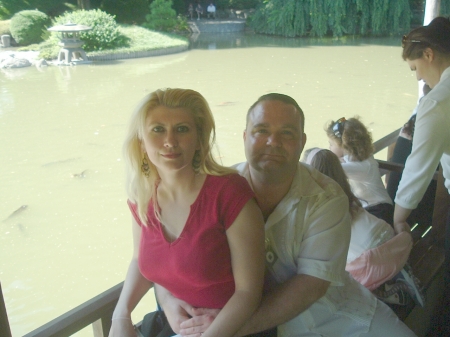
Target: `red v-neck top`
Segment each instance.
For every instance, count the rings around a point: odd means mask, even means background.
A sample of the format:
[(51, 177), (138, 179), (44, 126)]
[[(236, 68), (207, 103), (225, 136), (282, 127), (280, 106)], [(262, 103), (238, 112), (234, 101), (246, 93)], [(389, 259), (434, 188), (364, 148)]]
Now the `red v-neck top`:
[(254, 196), (253, 192), (245, 179), (237, 174), (222, 176), (207, 176), (196, 200), (191, 206), (190, 213), (183, 230), (178, 238), (172, 242), (168, 242), (165, 237), (160, 222), (155, 218), (153, 204), (149, 204), (147, 216), (149, 221), (148, 226), (143, 226), (137, 214), (137, 205), (127, 201), (135, 219), (142, 229), (139, 256), (139, 267), (142, 275), (153, 282), (162, 285), (176, 297), (196, 307), (217, 308), (222, 308), (233, 294), (235, 289), (234, 280), (232, 273), (230, 251), (226, 235), (226, 231), (232, 224), (246, 203)]

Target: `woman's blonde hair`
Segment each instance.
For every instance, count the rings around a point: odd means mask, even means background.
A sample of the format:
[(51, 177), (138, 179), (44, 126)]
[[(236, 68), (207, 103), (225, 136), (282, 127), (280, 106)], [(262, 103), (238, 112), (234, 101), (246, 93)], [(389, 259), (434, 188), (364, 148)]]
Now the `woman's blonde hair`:
[(313, 148), (304, 151), (304, 156), (302, 161), (306, 163), (337, 182), (341, 187), (347, 196), (349, 201), (349, 211), (352, 217), (355, 216), (361, 206), (359, 199), (353, 194), (346, 175), (343, 169), (339, 159), (333, 152), (327, 149)]
[[(336, 121), (331, 121), (325, 129), (328, 137), (336, 141), (345, 151), (351, 158), (360, 161), (366, 160), (372, 155), (374, 151), (371, 134), (361, 121), (359, 117), (355, 116), (354, 118), (350, 118), (341, 122), (342, 119)], [(335, 124), (340, 123), (342, 124), (342, 129), (340, 132), (336, 132)]]
[[(194, 156), (192, 165), (196, 172), (220, 176), (237, 172), (234, 170), (223, 166), (217, 163), (212, 154), (212, 148), (215, 142), (215, 122), (208, 103), (200, 93), (189, 89), (172, 89), (168, 88), (157, 90), (149, 94), (139, 103), (131, 117), (128, 132), (123, 148), (124, 157), (126, 162), (127, 178), (126, 186), (129, 199), (137, 205), (138, 215), (143, 224), (147, 225), (147, 211), (150, 200), (154, 203), (156, 213), (158, 217), (158, 208), (154, 197), (160, 178), (156, 168), (147, 157), (141, 145), (145, 129), (145, 122), (148, 115), (159, 106), (164, 106), (168, 108), (183, 108), (192, 113), (196, 127), (199, 147)], [(147, 161), (149, 169), (145, 175), (142, 169), (144, 157)]]

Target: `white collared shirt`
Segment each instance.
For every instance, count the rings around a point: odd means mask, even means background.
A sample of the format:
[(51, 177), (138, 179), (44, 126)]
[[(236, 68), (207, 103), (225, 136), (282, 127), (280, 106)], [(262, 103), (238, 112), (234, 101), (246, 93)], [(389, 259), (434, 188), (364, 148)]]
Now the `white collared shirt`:
[(450, 67), (444, 71), (438, 84), (425, 96), (421, 100), (418, 107), (411, 153), (407, 159), (395, 200), (397, 204), (404, 208), (411, 209), (415, 209), (422, 198), (428, 186), (439, 163), (441, 163), (445, 180), (445, 185), (450, 194)]
[[(326, 335), (325, 331), (329, 331), (330, 327), (336, 331), (336, 336), (344, 336), (350, 324), (356, 336), (368, 330), (376, 308), (377, 300), (370, 292), (350, 277), (345, 268), (350, 238), (350, 221), (348, 199), (337, 183), (306, 164), (299, 163), (297, 171), (289, 191), (268, 218), (265, 225), (266, 239), (269, 243), (266, 253), (266, 263), (277, 281), (281, 283), (298, 274), (311, 275), (331, 282), (326, 294), (298, 316), (290, 321), (278, 326), (278, 336), (297, 336), (309, 331)], [(248, 164), (241, 163), (234, 168), (251, 183)]]

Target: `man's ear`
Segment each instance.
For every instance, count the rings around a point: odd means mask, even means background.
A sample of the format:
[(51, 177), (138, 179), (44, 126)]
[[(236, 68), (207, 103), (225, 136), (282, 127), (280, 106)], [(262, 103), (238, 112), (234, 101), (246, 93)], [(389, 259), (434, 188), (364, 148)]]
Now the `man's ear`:
[(303, 133), (302, 138), (301, 152), (303, 152), (303, 150), (305, 146), (307, 139), (307, 137), (305, 133)]
[(245, 141), (247, 136), (246, 133), (246, 128), (243, 132), (243, 140)]

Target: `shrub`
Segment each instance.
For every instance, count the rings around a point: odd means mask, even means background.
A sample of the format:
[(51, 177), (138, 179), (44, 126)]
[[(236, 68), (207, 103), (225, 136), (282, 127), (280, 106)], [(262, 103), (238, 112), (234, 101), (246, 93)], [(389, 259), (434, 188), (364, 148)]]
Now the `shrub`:
[(26, 45), (34, 43), (38, 43), (42, 41), (42, 36), (50, 22), (50, 18), (46, 14), (36, 10), (27, 10), (16, 13), (12, 18), (10, 24), (10, 31), (12, 36), (17, 43), (21, 45)]
[(91, 30), (80, 32), (80, 38), (84, 41), (83, 50), (88, 51), (101, 50), (108, 49), (120, 46), (123, 42), (123, 38), (120, 33), (114, 17), (100, 10), (96, 9), (97, 10), (83, 10), (65, 13), (54, 20), (54, 25), (62, 25), (69, 22), (92, 27)]
[(147, 28), (160, 31), (173, 31), (177, 25), (177, 18), (175, 10), (172, 7), (172, 0), (154, 0), (150, 5), (150, 14), (146, 15), (146, 20), (147, 22), (143, 24)]

